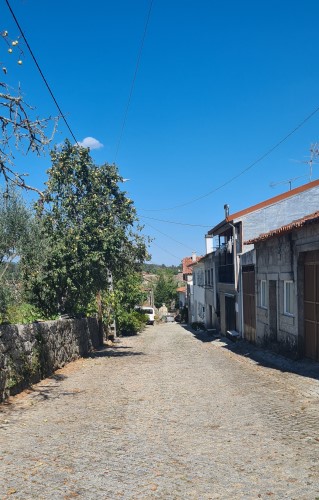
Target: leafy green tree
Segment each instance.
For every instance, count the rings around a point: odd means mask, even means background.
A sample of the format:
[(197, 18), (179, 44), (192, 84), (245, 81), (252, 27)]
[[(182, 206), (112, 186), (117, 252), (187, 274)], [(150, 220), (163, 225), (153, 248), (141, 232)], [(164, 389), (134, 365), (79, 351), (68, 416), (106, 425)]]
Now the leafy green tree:
[(147, 320), (146, 316), (134, 310), (135, 306), (142, 304), (146, 298), (146, 294), (143, 290), (142, 283), (142, 277), (141, 273), (133, 272), (128, 272), (126, 275), (117, 280), (115, 280), (113, 292), (108, 291), (104, 291), (103, 296), (103, 309), (105, 313), (104, 323), (106, 324), (110, 321), (115, 320), (118, 334), (125, 333), (129, 333), (134, 334), (141, 330), (145, 325)]
[(41, 221), (41, 229), (46, 250), (41, 261), (34, 262), (34, 257), (30, 254), (25, 262), (25, 270), (28, 265), (38, 268), (31, 280), (26, 276), (25, 284), (32, 302), (47, 314), (85, 312), (97, 293), (108, 288), (108, 271), (112, 272), (114, 279), (118, 280), (130, 271), (138, 270), (142, 263), (147, 257), (146, 243), (140, 232), (135, 208), (133, 203), (119, 187), (122, 180), (115, 165), (95, 166), (88, 149), (73, 145), (67, 140), (61, 150), (56, 149), (51, 152), (52, 165), (48, 172), (49, 176), (46, 189), (38, 204), (38, 215)]
[(163, 264), (162, 265), (151, 263), (144, 263), (143, 266), (143, 270), (146, 272), (156, 274), (161, 274), (162, 272), (173, 275), (177, 275), (180, 271), (180, 267), (176, 266), (167, 266)]
[(17, 193), (14, 189), (10, 188), (7, 192), (0, 191), (0, 266), (1, 264), (0, 276), (3, 277), (9, 269), (12, 262), (17, 260), (21, 255), (24, 246), (29, 239), (31, 230), (32, 220), (31, 211), (27, 209), (20, 194)]
[(115, 297), (120, 309), (129, 311), (133, 310), (135, 306), (143, 304), (146, 298), (146, 294), (142, 287), (142, 277), (141, 273), (136, 272), (132, 272), (117, 280), (114, 285), (115, 291)]
[(158, 280), (156, 283), (154, 290), (154, 303), (157, 308), (161, 307), (164, 302), (168, 307), (172, 302), (172, 301), (176, 300), (176, 291), (177, 285), (172, 275), (162, 272), (159, 276)]
[(4, 191), (0, 191), (0, 315), (2, 321), (8, 320), (7, 314), (9, 306), (21, 302), (21, 279), (19, 262), (28, 246), (33, 247), (34, 238), (35, 222), (31, 212), (26, 206), (20, 194), (11, 187)]

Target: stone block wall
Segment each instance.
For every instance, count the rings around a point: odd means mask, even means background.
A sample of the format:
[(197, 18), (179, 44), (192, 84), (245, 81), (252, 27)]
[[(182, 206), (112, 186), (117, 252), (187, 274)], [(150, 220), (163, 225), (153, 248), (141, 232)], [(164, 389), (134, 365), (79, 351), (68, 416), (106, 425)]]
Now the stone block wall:
[(30, 385), (50, 375), (56, 370), (62, 367), (67, 363), (80, 357), (86, 356), (100, 345), (98, 320), (94, 318), (87, 318), (83, 319), (67, 319), (35, 323), (27, 325), (0, 325), (0, 402), (10, 395), (15, 394)]
[[(291, 236), (288, 234), (276, 237), (264, 242), (257, 247), (257, 264), (256, 283), (257, 297), (257, 311), (256, 340), (257, 344), (271, 345), (275, 348), (284, 353), (296, 353), (298, 349), (298, 319), (297, 288), (294, 286), (294, 315), (287, 315), (284, 311), (284, 280), (291, 280), (296, 284), (296, 276), (294, 262), (294, 254)], [(276, 284), (276, 306), (273, 307), (268, 303), (266, 308), (260, 306), (260, 280), (266, 280), (267, 299), (268, 299), (269, 287), (271, 281)], [(276, 332), (271, 332), (271, 323), (276, 324)]]

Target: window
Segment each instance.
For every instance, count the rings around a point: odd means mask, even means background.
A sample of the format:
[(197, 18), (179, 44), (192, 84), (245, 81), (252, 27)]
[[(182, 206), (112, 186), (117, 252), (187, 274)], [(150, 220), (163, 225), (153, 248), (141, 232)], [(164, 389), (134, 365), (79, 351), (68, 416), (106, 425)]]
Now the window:
[(260, 306), (264, 308), (267, 308), (267, 304), (266, 289), (266, 280), (261, 280), (260, 283)]
[(196, 272), (193, 272), (193, 285), (196, 285)]
[(293, 291), (294, 293), (293, 281), (284, 281), (284, 314), (293, 315), (294, 311), (293, 300)]

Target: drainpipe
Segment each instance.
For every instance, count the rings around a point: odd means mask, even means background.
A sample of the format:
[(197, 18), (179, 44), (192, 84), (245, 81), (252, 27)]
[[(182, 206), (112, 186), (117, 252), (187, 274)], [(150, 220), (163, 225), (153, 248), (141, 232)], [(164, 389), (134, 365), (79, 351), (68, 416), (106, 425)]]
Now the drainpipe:
[(237, 292), (238, 284), (238, 278), (237, 267), (238, 269), (237, 260), (237, 248), (236, 233), (236, 229), (234, 225), (232, 223), (228, 222), (228, 224), (232, 227), (233, 231), (233, 253), (234, 273), (234, 287)]
[[(241, 328), (241, 335), (243, 339), (244, 337), (244, 326), (243, 309), (243, 297), (242, 294), (240, 298), (241, 300), (241, 305), (240, 309), (241, 313), (241, 322), (240, 320)], [(243, 286), (242, 282), (243, 278), (242, 272), (242, 268), (241, 266), (240, 279), (240, 290), (243, 290)]]
[(233, 253), (234, 273), (234, 287), (236, 291), (237, 295), (237, 304), (239, 315), (239, 324), (242, 324), (242, 317), (241, 310), (239, 313), (239, 301), (242, 302), (241, 297), (239, 297), (238, 290), (238, 278), (239, 280), (238, 272), (237, 251), (236, 229), (236, 228), (232, 223), (228, 222), (232, 228), (233, 230)]

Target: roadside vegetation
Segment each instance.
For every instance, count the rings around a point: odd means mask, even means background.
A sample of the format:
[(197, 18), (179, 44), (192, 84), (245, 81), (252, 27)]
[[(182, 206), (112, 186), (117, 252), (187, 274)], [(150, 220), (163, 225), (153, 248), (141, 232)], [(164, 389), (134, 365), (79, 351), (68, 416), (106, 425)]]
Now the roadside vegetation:
[[(58, 147), (52, 148), (51, 144), (57, 125), (56, 118), (39, 118), (25, 101), (20, 86), (17, 92), (5, 80), (0, 85), (0, 125), (1, 129), (0, 148), (0, 323), (28, 323), (39, 319), (44, 320), (65, 316), (74, 317), (98, 314), (106, 329), (115, 321), (119, 331), (139, 331), (147, 320), (133, 308), (144, 300), (143, 296), (141, 271), (143, 263), (148, 260), (147, 239), (142, 235), (134, 203), (121, 188), (123, 180), (114, 164), (95, 165), (88, 149), (66, 141)], [(26, 183), (27, 173), (20, 173), (23, 167), (19, 166), (17, 158), (23, 162), (22, 153), (40, 155), (50, 152), (51, 162), (44, 191)], [(4, 47), (2, 51), (3, 61), (10, 53), (19, 53), (18, 65), (22, 65), (23, 53), (19, 39), (11, 38), (6, 30), (0, 33)], [(26, 203), (24, 196), (27, 191), (37, 198), (32, 207)], [(3, 80), (10, 76), (10, 66), (2, 63)]]
[(170, 309), (175, 309), (177, 300), (177, 291), (176, 293), (177, 286), (177, 282), (173, 275), (169, 272), (161, 270), (159, 273), (158, 279), (155, 284), (154, 289), (154, 303), (157, 308), (159, 308), (164, 304)]
[(52, 165), (48, 172), (47, 187), (32, 209), (26, 207), (21, 195), (11, 188), (1, 196), (0, 209), (1, 222), (0, 227), (1, 272), (0, 277), (1, 322), (17, 321), (27, 322), (37, 318), (50, 319), (63, 315), (80, 316), (97, 313), (97, 294), (102, 296), (102, 312), (105, 323), (115, 319), (119, 330), (136, 332), (141, 329), (146, 320), (133, 310), (135, 305), (143, 301), (141, 266), (148, 257), (145, 238), (141, 235), (134, 204), (119, 187), (122, 179), (114, 165), (95, 166), (88, 149), (72, 145), (67, 140), (62, 147), (51, 152)]

